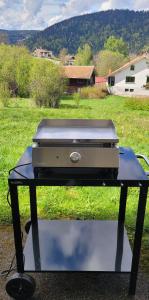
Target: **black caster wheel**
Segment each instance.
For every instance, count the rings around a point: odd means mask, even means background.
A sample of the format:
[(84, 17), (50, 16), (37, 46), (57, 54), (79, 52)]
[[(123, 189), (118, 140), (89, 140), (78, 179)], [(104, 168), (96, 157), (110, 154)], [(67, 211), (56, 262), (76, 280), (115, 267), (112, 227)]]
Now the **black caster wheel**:
[(15, 274), (9, 278), (6, 284), (6, 291), (9, 296), (17, 300), (26, 300), (30, 299), (33, 295), (35, 290), (36, 285), (34, 279), (30, 276), (26, 274), (21, 274), (17, 273)]
[(31, 224), (31, 220), (28, 220), (25, 225), (25, 231), (28, 235), (30, 228)]

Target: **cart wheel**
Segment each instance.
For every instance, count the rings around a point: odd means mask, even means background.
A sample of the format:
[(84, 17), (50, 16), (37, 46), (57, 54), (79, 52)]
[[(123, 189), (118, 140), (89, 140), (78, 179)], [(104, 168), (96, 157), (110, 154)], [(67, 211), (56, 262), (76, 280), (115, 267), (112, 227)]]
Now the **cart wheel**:
[(11, 297), (17, 300), (26, 300), (30, 298), (34, 293), (36, 285), (34, 279), (30, 276), (29, 275), (16, 273), (17, 274), (15, 274), (9, 278), (6, 284), (6, 291), (10, 297)]
[(25, 225), (25, 231), (28, 235), (30, 228), (31, 224), (31, 220), (28, 220)]

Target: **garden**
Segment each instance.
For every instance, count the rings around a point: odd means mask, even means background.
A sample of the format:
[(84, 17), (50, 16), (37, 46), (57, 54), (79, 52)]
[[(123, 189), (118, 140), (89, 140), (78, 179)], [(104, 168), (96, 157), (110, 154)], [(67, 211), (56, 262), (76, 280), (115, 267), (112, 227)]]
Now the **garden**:
[[(15, 166), (19, 158), (23, 153), (28, 145), (32, 145), (32, 138), (35, 132), (37, 126), (41, 119), (46, 118), (76, 118), (99, 119), (111, 119), (114, 121), (120, 141), (118, 145), (130, 147), (137, 153), (142, 153), (148, 156), (149, 120), (149, 111), (142, 105), (143, 111), (136, 105), (136, 110), (130, 103), (130, 99), (126, 99), (121, 97), (109, 96), (105, 99), (99, 100), (80, 100), (79, 108), (74, 99), (65, 99), (61, 100), (60, 107), (56, 109), (50, 108), (36, 108), (32, 99), (23, 99), (11, 98), (9, 101), (9, 107), (5, 107), (0, 109), (0, 176), (0, 223), (11, 223), (11, 212), (7, 202), (7, 179), (9, 169)], [(55, 219), (61, 218), (82, 219), (113, 219), (117, 218), (120, 188), (109, 189), (111, 188), (92, 188), (88, 187), (84, 188), (65, 188), (53, 187), (51, 188), (38, 188), (38, 205), (40, 217)], [(136, 188), (130, 188), (127, 207), (126, 222), (128, 229), (130, 228), (130, 235), (135, 223), (138, 192)], [(27, 219), (29, 215), (29, 209), (28, 188), (20, 188), (20, 203), (22, 218)], [(145, 223), (145, 231), (149, 231), (149, 219), (147, 216), (149, 212), (149, 204), (148, 202)]]

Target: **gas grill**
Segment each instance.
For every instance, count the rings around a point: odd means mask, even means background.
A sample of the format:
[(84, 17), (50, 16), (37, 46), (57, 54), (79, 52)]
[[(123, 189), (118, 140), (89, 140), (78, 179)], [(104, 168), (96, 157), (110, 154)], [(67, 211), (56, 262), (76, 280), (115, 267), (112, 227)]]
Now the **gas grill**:
[(37, 133), (33, 139), (33, 144), (32, 159), (34, 172), (37, 177), (39, 173), (51, 172), (55, 171), (76, 173), (79, 172), (85, 173), (88, 167), (93, 172), (103, 173), (108, 172), (115, 176), (118, 174), (119, 161), (119, 150), (117, 146), (118, 140), (113, 122), (110, 120), (98, 120), (60, 119), (56, 120), (50, 119), (46, 119), (41, 121), (37, 129)]

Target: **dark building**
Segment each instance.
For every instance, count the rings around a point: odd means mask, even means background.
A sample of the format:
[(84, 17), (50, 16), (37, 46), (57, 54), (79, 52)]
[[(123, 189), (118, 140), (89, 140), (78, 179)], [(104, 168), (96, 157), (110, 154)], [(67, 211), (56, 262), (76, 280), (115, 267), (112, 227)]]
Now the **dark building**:
[(95, 84), (95, 67), (93, 66), (66, 66), (64, 67), (65, 77), (68, 78), (68, 92), (71, 93), (76, 92), (83, 87), (91, 86)]

